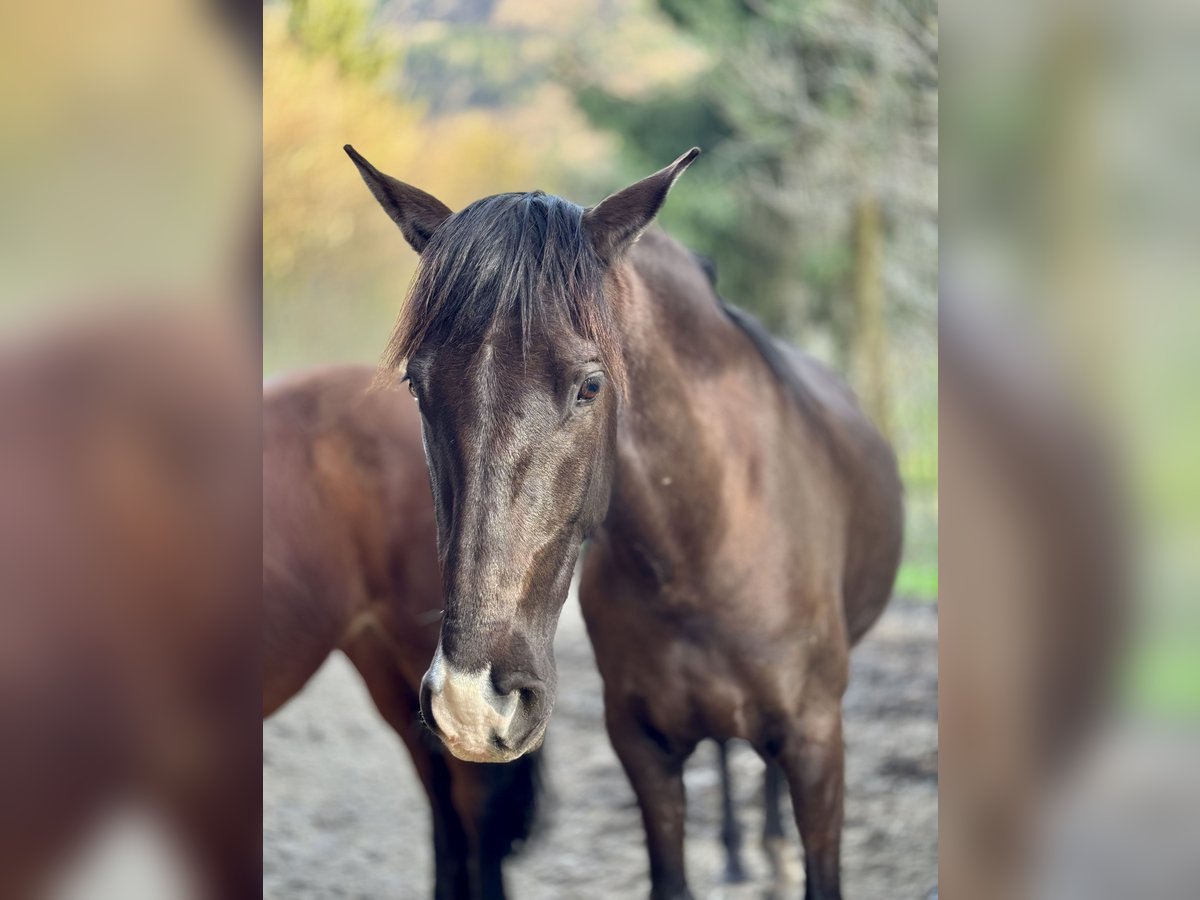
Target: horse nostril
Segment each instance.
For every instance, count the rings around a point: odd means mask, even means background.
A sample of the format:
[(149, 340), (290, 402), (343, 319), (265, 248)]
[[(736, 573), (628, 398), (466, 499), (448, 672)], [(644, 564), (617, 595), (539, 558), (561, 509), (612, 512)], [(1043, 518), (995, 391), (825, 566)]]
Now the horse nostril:
[(538, 707), (546, 692), (545, 682), (535, 676), (519, 672), (502, 674), (493, 669), (493, 686), (499, 696), (506, 697), (516, 692), (521, 708), (532, 709)]
[(529, 685), (519, 688), (517, 692), (519, 700), (520, 707), (528, 711), (534, 711), (540, 709), (546, 693), (544, 685), (540, 684), (534, 685)]
[(432, 691), (427, 680), (422, 680), (419, 696), (419, 705), (422, 719), (427, 727), (435, 734), (440, 734), (432, 711)]

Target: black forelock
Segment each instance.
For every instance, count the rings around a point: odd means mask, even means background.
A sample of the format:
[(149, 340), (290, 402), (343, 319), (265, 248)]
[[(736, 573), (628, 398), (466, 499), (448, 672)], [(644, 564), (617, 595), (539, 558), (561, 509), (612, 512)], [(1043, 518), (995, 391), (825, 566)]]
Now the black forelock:
[(519, 321), (523, 346), (533, 331), (566, 325), (598, 345), (610, 368), (620, 366), (614, 319), (603, 295), (604, 265), (582, 229), (583, 208), (562, 198), (540, 192), (500, 194), (479, 200), (447, 219), (436, 231), (422, 253), (420, 265), (389, 346), (385, 366), (396, 370), (427, 341), (465, 343), (483, 341), (497, 324)]

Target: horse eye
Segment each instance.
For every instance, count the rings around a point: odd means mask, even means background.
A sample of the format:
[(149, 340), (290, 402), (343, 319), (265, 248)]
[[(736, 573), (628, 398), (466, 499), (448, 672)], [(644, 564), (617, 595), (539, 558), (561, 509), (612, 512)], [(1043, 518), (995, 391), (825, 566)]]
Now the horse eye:
[(411, 378), (406, 379), (407, 385), (408, 390), (411, 396), (415, 399), (418, 395), (413, 382)]
[(592, 375), (585, 379), (579, 389), (577, 396), (577, 403), (589, 403), (600, 393), (603, 383), (601, 375)]

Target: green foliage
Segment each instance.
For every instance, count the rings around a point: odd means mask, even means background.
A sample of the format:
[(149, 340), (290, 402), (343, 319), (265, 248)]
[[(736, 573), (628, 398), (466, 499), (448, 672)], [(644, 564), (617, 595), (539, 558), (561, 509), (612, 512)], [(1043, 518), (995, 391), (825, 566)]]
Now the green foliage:
[(288, 30), (291, 37), (310, 57), (334, 60), (342, 75), (371, 80), (376, 78), (395, 60), (396, 55), (371, 28), (371, 15), (366, 3), (359, 0), (291, 0), (288, 21)]
[(910, 597), (927, 601), (935, 601), (938, 595), (939, 571), (935, 558), (933, 562), (906, 561), (902, 564), (895, 583), (895, 595), (903, 597)]
[(1154, 633), (1145, 636), (1137, 643), (1124, 685), (1126, 700), (1133, 708), (1167, 718), (1181, 718), (1194, 721), (1200, 714), (1200, 655), (1196, 651), (1197, 628), (1193, 627), (1190, 631), (1172, 634)]
[[(879, 7), (842, 0), (657, 0), (658, 9), (683, 35), (708, 50), (711, 66), (686, 83), (650, 88), (633, 96), (613, 94), (594, 81), (576, 77), (576, 97), (592, 124), (620, 136), (622, 168), (632, 176), (660, 166), (694, 142), (706, 151), (702, 163), (688, 172), (689, 194), (706, 198), (692, 205), (674, 195), (663, 222), (718, 262), (724, 292), (777, 328), (798, 337), (826, 339), (845, 359), (853, 327), (844, 314), (852, 267), (851, 210), (865, 191), (882, 200), (887, 223), (900, 227), (912, 218), (936, 219), (936, 158), (924, 159), (929, 192), (913, 204), (908, 185), (893, 183), (892, 158), (935, 136), (936, 119), (914, 113), (933, 93), (919, 50), (898, 57), (890, 48), (909, 39)], [(903, 316), (906, 304), (932, 309), (936, 292), (936, 247), (929, 247), (921, 266), (903, 282), (920, 285), (918, 296), (894, 297), (888, 313)], [(895, 12), (911, 25), (929, 21), (935, 16), (933, 5), (911, 0)], [(723, 194), (735, 198), (717, 203), (708, 199)]]
[(264, 370), (268, 372), (326, 361), (376, 361), (385, 343), (417, 261), (388, 217), (382, 213), (341, 149), (350, 142), (381, 168), (427, 189), (455, 208), (486, 194), (528, 186), (536, 177), (557, 180), (555, 167), (538, 149), (523, 144), (520, 123), (478, 111), (430, 117), (424, 104), (390, 88), (387, 46), (402, 46), (393, 31), (371, 28), (363, 6), (346, 0), (310, 0), (287, 11), (275, 5), (264, 10), (263, 157)]
[(642, 169), (660, 167), (688, 148), (680, 146), (680, 135), (686, 135), (712, 153), (734, 134), (732, 127), (709, 101), (702, 82), (666, 88), (636, 103), (631, 103), (596, 84), (584, 84), (576, 91), (576, 101), (590, 120), (620, 133), (625, 140), (623, 149), (627, 157), (627, 164)]
[(460, 27), (444, 36), (414, 44), (407, 51), (404, 63), (405, 84), (427, 101), (431, 112), (437, 114), (468, 108), (494, 109), (521, 103), (540, 84), (543, 76), (540, 65), (527, 57), (519, 35), (485, 27)]

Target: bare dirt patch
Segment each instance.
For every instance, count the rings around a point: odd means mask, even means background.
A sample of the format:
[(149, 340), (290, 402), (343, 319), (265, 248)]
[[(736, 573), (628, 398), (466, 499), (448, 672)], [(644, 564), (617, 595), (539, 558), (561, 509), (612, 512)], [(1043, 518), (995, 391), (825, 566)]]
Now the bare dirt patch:
[[(428, 808), (401, 742), (378, 717), (354, 669), (340, 655), (332, 657), (303, 693), (264, 726), (263, 815), (264, 898), (424, 898), (431, 895), (432, 869)], [(846, 698), (847, 800), (843, 858), (845, 895), (852, 900), (923, 900), (935, 886), (937, 874), (937, 617), (933, 606), (898, 600), (853, 655), (850, 688)], [(647, 866), (639, 816), (632, 793), (604, 733), (600, 683), (575, 599), (568, 600), (556, 641), (560, 694), (547, 741), (550, 794), (545, 825), (534, 842), (507, 867), (509, 894), (516, 900), (642, 898), (648, 894)], [(736, 745), (730, 757), (746, 833), (746, 864), (752, 881), (742, 886), (721, 884), (720, 798), (715, 746), (705, 743), (689, 763), (687, 855), (691, 885), (698, 898), (745, 900), (762, 898), (768, 885), (768, 865), (760, 850), (762, 764), (747, 746)], [(793, 831), (795, 877), (799, 883), (799, 843)]]

